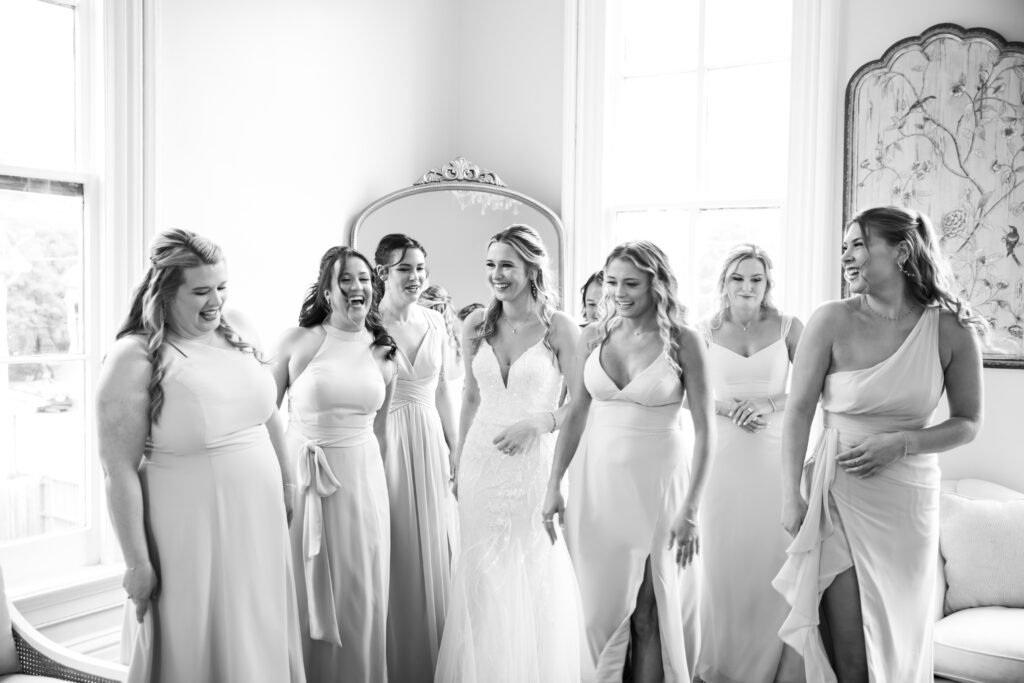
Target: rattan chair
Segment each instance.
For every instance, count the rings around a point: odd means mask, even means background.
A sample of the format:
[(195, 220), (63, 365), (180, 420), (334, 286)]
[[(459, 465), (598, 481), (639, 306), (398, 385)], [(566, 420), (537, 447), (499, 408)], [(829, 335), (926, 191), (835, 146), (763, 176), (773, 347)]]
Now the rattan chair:
[(26, 676), (38, 676), (40, 681), (72, 681), (80, 683), (120, 683), (126, 680), (128, 671), (126, 666), (83, 655), (51, 641), (34, 628), (8, 599), (5, 592), (2, 569), (0, 569), (0, 683), (12, 679), (21, 680)]

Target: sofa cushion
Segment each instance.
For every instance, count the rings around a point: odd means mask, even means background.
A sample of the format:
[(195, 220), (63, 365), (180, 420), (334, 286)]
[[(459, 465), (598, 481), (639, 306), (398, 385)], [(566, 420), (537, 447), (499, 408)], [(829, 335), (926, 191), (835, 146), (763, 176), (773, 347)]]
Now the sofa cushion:
[(946, 493), (942, 495), (940, 545), (945, 564), (946, 591), (945, 604), (947, 613), (972, 607), (997, 606), (1024, 608), (1024, 500), (999, 501), (987, 500), (972, 500), (959, 495)]
[(12, 630), (12, 625), (4, 582), (2, 568), (0, 568), (0, 675), (21, 671), (20, 665), (15, 647)]
[(1001, 607), (979, 607), (956, 612), (936, 622), (934, 633), (934, 675), (964, 683), (995, 683), (1024, 681), (1024, 610)]

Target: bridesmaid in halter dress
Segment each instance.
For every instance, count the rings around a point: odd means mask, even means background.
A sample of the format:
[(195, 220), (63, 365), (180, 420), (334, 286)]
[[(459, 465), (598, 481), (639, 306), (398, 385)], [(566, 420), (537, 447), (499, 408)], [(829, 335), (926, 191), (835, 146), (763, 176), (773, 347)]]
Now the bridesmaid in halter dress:
[[(843, 272), (852, 297), (823, 304), (811, 316), (797, 352), (783, 432), (783, 526), (794, 538), (774, 584), (791, 608), (779, 633), (786, 645), (778, 680), (931, 683), (936, 559), (938, 550), (940, 473), (936, 453), (967, 443), (976, 436), (982, 420), (982, 364), (978, 337), (987, 327), (953, 291), (953, 281), (930, 222), (916, 210), (884, 206), (859, 213), (846, 228), (842, 257)], [(811, 420), (820, 397), (825, 425), (810, 462), (804, 465)], [(949, 406), (949, 418), (931, 426), (931, 416), (944, 390)]]
[(236, 680), (271, 683), (304, 681), (297, 609), (288, 544), (287, 520), (291, 515), (291, 475), (274, 402), (273, 379), (256, 352), (236, 331), (222, 311), (227, 295), (227, 273), (221, 249), (207, 239), (177, 228), (159, 235), (151, 248), (149, 271), (135, 294), (130, 311), (102, 367), (97, 398), (99, 449), (106, 478), (109, 510), (127, 565), (123, 583), (141, 625), (126, 646), (132, 652), (128, 680), (134, 683), (214, 682)]
[[(676, 298), (676, 281), (663, 252), (651, 242), (635, 241), (614, 248), (603, 269), (607, 309), (602, 320), (585, 328), (577, 349), (577, 361), (584, 369), (571, 388), (572, 400), (558, 440), (542, 515), (552, 541), (556, 538), (553, 516), (560, 514), (581, 591), (589, 651), (585, 669), (594, 668), (594, 681), (648, 681), (690, 682), (696, 659), (694, 636), (687, 631), (700, 596), (694, 581), (687, 580), (700, 547), (697, 518), (714, 448), (713, 400), (707, 378), (704, 345), (697, 331), (682, 322), (685, 311)], [(684, 395), (688, 401), (694, 432), (692, 460), (680, 425)], [(567, 509), (561, 491), (561, 482), (574, 456), (580, 457)]]
[(279, 403), (288, 393), (290, 420), (287, 442), (296, 459), (296, 509), (302, 513), (291, 531), (307, 678), (311, 682), (374, 683), (387, 680), (386, 634), (390, 561), (390, 514), (384, 466), (388, 453), (386, 426), (396, 372), (394, 344), (382, 324), (373, 297), (373, 269), (366, 257), (349, 247), (332, 247), (322, 256), (317, 283), (311, 287), (299, 313), (299, 326), (284, 333), (273, 367)]
[(388, 622), (388, 671), (390, 683), (414, 683), (427, 679), (434, 670), (443, 627), (450, 583), (450, 539), (454, 534), (449, 488), (449, 451), (456, 438), (446, 376), (447, 336), (442, 315), (417, 304), (427, 275), (426, 252), (421, 243), (403, 234), (388, 234), (380, 240), (375, 253), (381, 317), (397, 347), (398, 376), (387, 423), (389, 450), (385, 464), (391, 512), (391, 574)]
[(785, 560), (789, 538), (777, 523), (781, 513), (781, 454), (782, 416), (786, 406), (789, 368), (803, 327), (799, 320), (778, 310), (772, 302), (773, 277), (771, 260), (762, 249), (751, 243), (735, 247), (725, 259), (718, 281), (721, 309), (701, 327), (708, 347), (711, 383), (714, 389), (718, 431), (718, 447), (705, 494), (701, 522), (707, 539), (703, 544), (704, 577), (701, 604), (702, 643), (697, 672), (706, 683), (772, 683), (783, 651), (778, 632), (787, 612), (787, 605), (770, 584)]

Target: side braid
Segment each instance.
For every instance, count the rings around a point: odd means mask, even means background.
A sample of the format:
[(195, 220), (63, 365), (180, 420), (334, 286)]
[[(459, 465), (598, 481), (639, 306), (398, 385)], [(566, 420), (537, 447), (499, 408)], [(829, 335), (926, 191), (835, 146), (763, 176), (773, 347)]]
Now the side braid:
[(262, 364), (267, 364), (259, 351), (249, 343), (244, 341), (241, 337), (228, 322), (222, 314), (218, 329), (232, 346), (244, 353), (250, 353)]

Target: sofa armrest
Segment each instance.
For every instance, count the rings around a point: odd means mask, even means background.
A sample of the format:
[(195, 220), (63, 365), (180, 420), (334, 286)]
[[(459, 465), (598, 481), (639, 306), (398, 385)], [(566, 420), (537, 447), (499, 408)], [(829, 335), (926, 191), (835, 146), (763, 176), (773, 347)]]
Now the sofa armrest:
[(11, 606), (11, 618), (16, 648), (23, 673), (40, 676), (45, 676), (83, 683), (123, 683), (127, 678), (128, 671), (127, 667), (80, 654), (47, 639), (34, 628), (17, 609)]

